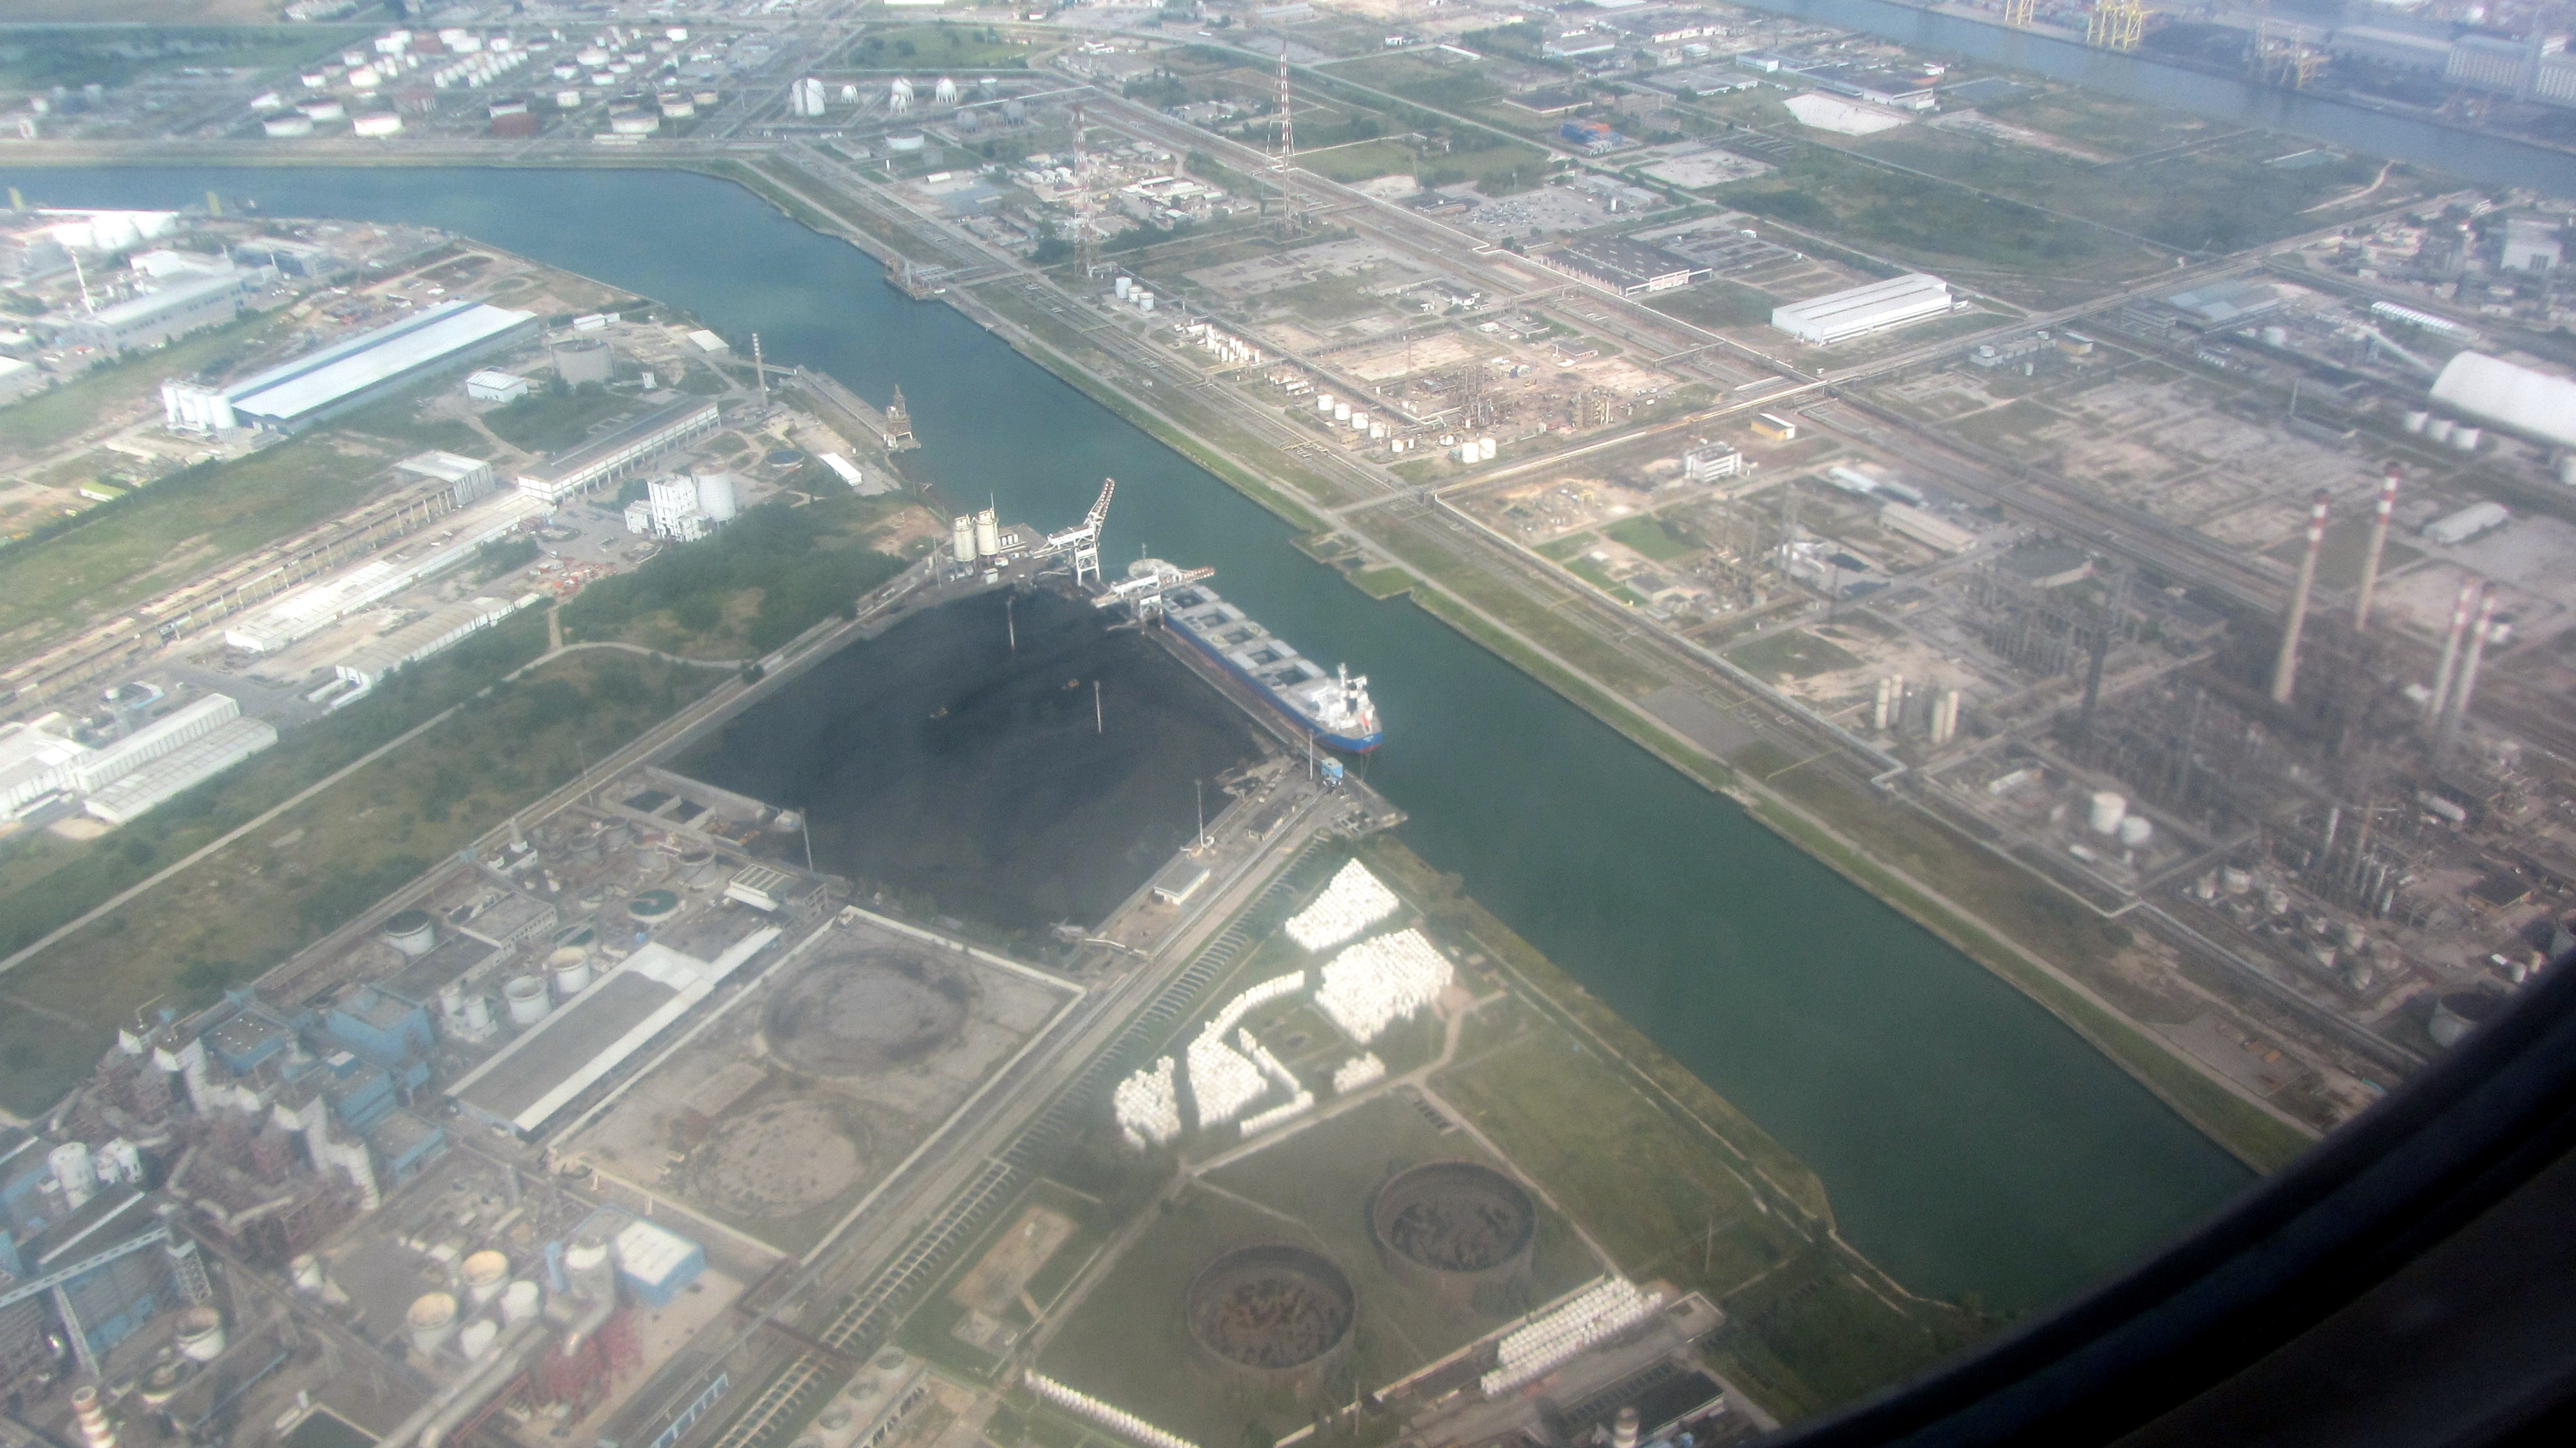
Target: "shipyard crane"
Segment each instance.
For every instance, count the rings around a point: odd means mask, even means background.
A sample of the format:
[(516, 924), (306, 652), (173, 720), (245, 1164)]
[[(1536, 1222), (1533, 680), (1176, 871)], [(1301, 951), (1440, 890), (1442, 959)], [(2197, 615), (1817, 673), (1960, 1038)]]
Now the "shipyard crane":
[(1124, 604), (1131, 605), (1139, 619), (1161, 613), (1166, 607), (1165, 594), (1169, 591), (1213, 576), (1215, 571), (1211, 566), (1185, 570), (1159, 559), (1145, 559), (1132, 566), (1128, 578), (1107, 586), (1091, 597), (1095, 608), (1105, 609)]
[(1032, 556), (1041, 559), (1071, 555), (1074, 583), (1100, 582), (1099, 541), (1115, 488), (1114, 478), (1104, 478), (1103, 489), (1082, 522), (1073, 528), (1048, 535)]

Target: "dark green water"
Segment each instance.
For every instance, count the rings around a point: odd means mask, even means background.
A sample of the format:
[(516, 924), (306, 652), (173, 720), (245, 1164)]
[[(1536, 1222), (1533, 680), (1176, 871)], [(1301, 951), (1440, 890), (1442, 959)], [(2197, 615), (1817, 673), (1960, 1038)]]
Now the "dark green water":
[(2192, 1223), (2250, 1182), (2246, 1171), (2025, 997), (1516, 671), (1404, 602), (1375, 604), (1293, 550), (1283, 525), (942, 305), (910, 303), (883, 285), (876, 264), (844, 243), (809, 233), (736, 187), (700, 177), (651, 172), (410, 170), (15, 171), (0, 178), (51, 205), (179, 206), (213, 189), (276, 213), (435, 223), (689, 309), (740, 344), (757, 328), (770, 358), (819, 366), (878, 402), (903, 385), (924, 445), (904, 466), (960, 498), (997, 494), (1005, 516), (1052, 528), (1075, 520), (1108, 474), (1121, 483), (1106, 550), (1117, 561), (1141, 551), (1220, 569), (1215, 586), (1311, 655), (1368, 673), (1389, 734), (1369, 778), (1412, 815), (1406, 840), (1806, 1160), (1827, 1182), (1846, 1236), (1915, 1290), (2035, 1308), (2096, 1281)]

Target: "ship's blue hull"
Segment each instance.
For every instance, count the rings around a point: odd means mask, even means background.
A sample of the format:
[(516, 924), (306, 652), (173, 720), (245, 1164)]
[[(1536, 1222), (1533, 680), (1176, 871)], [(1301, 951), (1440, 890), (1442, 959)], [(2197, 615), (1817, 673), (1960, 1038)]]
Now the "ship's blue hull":
[(1202, 652), (1251, 689), (1297, 727), (1327, 747), (1354, 754), (1364, 754), (1379, 746), (1383, 738), (1383, 730), (1356, 737), (1324, 731), (1270, 687), (1255, 677), (1193, 630), (1176, 626), (1174, 631), (1197, 646)]

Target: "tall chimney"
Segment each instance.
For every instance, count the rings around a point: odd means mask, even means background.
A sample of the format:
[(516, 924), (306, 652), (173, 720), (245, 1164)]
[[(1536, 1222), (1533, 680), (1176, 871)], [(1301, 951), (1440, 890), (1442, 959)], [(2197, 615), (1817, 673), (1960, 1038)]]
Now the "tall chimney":
[(87, 1448), (116, 1448), (116, 1436), (100, 1403), (97, 1387), (83, 1383), (72, 1390), (71, 1401), (80, 1430)]
[(2483, 581), (2473, 577), (2465, 580), (2458, 595), (2430, 695), (2425, 705), (2424, 722), (2429, 727), (2436, 725), (2443, 714), (2465, 634)]
[(2271, 696), (2276, 703), (2287, 704), (2291, 701), (2298, 661), (2298, 649), (2318, 565), (2330, 499), (2326, 491), (2320, 488), (2314, 496), (2308, 530), (2306, 546), (2286, 621), (2272, 681)]
[(2355, 618), (2356, 631), (2366, 630), (2373, 602), (2384, 550), (2390, 527), (2399, 481), (2399, 468), (2393, 463), (2388, 466), (2374, 514), (2356, 603)]
[(2467, 649), (2456, 691), (2443, 715), (2434, 743), (2434, 756), (2437, 763), (2447, 755), (2469, 708), (2497, 600), (2493, 585), (2482, 586), (2482, 595), (2474, 624), (2469, 632)]

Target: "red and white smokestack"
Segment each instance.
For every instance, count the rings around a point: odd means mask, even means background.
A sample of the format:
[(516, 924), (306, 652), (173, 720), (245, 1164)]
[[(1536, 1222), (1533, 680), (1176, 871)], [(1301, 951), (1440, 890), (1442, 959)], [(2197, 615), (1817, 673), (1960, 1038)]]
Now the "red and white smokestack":
[(2469, 632), (2466, 656), (2461, 668), (2457, 689), (2444, 715), (2435, 740), (2436, 761), (2447, 754), (2470, 705), (2497, 601), (2496, 590), (2490, 585), (2484, 586), (2474, 625)]
[(2399, 482), (2399, 470), (2395, 464), (2389, 464), (2374, 512), (2355, 609), (2355, 627), (2357, 632), (2367, 628), (2386, 542), (2390, 530)]
[(2473, 577), (2464, 582), (2457, 597), (2434, 681), (2424, 709), (2424, 722), (2429, 727), (2437, 724), (2445, 711), (2450, 688), (2458, 663), (2464, 638), (2483, 585), (2482, 581)]
[(2316, 575), (2330, 502), (2328, 491), (2320, 489), (2314, 495), (2306, 543), (2273, 675), (2271, 696), (2276, 703), (2289, 704), (2293, 694), (2300, 640)]
[(100, 1402), (97, 1387), (84, 1384), (73, 1389), (70, 1396), (76, 1419), (87, 1448), (116, 1448), (117, 1438)]

